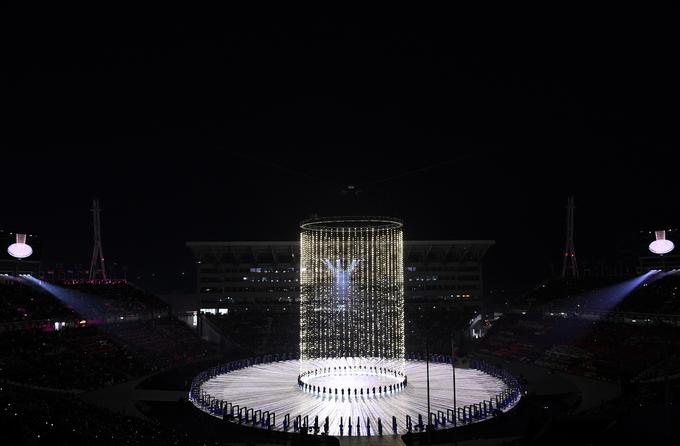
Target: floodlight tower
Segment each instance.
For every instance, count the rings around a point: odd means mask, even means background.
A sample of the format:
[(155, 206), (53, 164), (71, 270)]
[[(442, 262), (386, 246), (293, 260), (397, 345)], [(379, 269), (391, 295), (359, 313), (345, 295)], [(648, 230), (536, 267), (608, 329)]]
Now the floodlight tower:
[[(101, 236), (101, 222), (99, 202), (96, 198), (93, 202), (93, 207), (91, 210), (93, 213), (94, 241), (93, 251), (92, 256), (89, 275), (89, 279), (92, 280), (96, 279), (97, 273), (100, 270), (102, 279), (107, 279), (102, 245)], [(97, 269), (97, 263), (100, 262), (100, 269)]]
[(569, 270), (573, 278), (578, 278), (579, 274), (576, 257), (574, 243), (574, 197), (570, 196), (566, 207), (567, 211), (567, 219), (566, 236), (564, 253), (561, 277), (565, 279)]

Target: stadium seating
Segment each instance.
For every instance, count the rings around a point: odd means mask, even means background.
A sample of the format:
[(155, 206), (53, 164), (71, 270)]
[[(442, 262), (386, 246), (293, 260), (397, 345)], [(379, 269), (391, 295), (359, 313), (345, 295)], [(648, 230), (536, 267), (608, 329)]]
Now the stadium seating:
[(680, 344), (680, 331), (673, 327), (660, 325), (640, 325), (601, 321), (590, 321), (578, 318), (557, 315), (552, 317), (539, 314), (508, 314), (499, 319), (480, 344), (480, 351), (509, 359), (531, 363), (552, 369), (601, 379), (617, 381), (625, 376), (633, 376), (652, 364), (661, 361), (668, 353), (669, 349), (677, 349)]
[(37, 391), (13, 386), (4, 385), (0, 394), (0, 444), (7, 445), (32, 444), (81, 445), (210, 445), (225, 444), (206, 441), (202, 438), (194, 438), (188, 434), (153, 422), (112, 412), (86, 403), (72, 395)]
[[(132, 378), (203, 359), (217, 353), (215, 348), (201, 339), (189, 326), (167, 314), (168, 306), (158, 299), (128, 284), (84, 284), (68, 285), (66, 289), (73, 288), (83, 293), (77, 306), (88, 305), (83, 311), (97, 310), (100, 320), (93, 320), (68, 307), (47, 292), (17, 281), (7, 279), (0, 282), (0, 293), (3, 319), (0, 325), (0, 369), (3, 379), (42, 388), (76, 390), (88, 390), (123, 382)], [(116, 323), (101, 323), (101, 320), (114, 320)], [(55, 326), (54, 321), (66, 323)]]
[(74, 319), (79, 316), (72, 310), (68, 308), (57, 299), (45, 292), (26, 285), (13, 278), (5, 277), (0, 277), (0, 324), (21, 321), (31, 321), (52, 319), (61, 321)]

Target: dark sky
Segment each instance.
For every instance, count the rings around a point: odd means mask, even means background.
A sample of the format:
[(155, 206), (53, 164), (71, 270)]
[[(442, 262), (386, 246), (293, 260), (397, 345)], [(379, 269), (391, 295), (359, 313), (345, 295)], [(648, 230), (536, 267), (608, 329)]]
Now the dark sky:
[[(404, 218), (407, 239), (493, 239), (498, 242), (489, 254), (488, 279), (499, 286), (523, 286), (544, 277), (562, 252), (566, 196), (574, 194), (577, 206), (576, 250), (583, 261), (594, 261), (618, 249), (639, 249), (628, 244), (640, 230), (678, 225), (678, 71), (675, 65), (677, 33), (662, 24), (643, 29), (627, 23), (619, 27), (544, 24), (541, 28), (483, 26), (470, 31), (430, 16), (353, 20), (329, 17), (212, 17), (194, 21), (160, 20), (32, 20), (9, 33), (3, 71), (7, 84), (3, 138), (3, 205), (0, 228), (40, 234), (40, 254), (44, 261), (88, 264), (91, 251), (91, 199), (98, 196), (102, 203), (104, 248), (108, 262), (129, 265), (131, 273), (160, 291), (180, 287), (179, 273), (191, 266), (183, 243), (188, 240), (272, 240), (297, 238), (297, 222), (310, 215), (359, 214), (389, 215)], [(354, 185), (359, 194), (342, 194), (348, 185)]]

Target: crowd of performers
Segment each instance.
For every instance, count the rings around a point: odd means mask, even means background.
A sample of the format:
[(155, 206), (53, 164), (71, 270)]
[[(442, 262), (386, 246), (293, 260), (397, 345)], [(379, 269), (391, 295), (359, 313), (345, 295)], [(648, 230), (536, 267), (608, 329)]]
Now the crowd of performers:
[[(397, 392), (406, 388), (408, 382), (406, 377), (402, 372), (382, 367), (356, 365), (345, 366), (325, 367), (306, 371), (300, 374), (297, 379), (299, 388), (304, 391), (319, 395), (331, 395), (344, 397), (346, 394), (349, 398), (353, 392), (354, 397), (370, 396), (372, 391), (372, 396), (379, 396)], [(334, 375), (339, 375), (355, 374), (381, 375), (398, 378), (399, 382), (388, 385), (368, 387), (364, 388), (341, 388), (313, 385), (306, 382), (306, 378)]]

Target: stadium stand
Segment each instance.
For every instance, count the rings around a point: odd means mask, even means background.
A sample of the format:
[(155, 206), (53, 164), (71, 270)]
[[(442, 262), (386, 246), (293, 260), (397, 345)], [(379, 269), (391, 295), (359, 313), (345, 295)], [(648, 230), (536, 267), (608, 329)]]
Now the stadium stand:
[(299, 351), (299, 313), (295, 311), (240, 311), (225, 315), (206, 315), (206, 320), (220, 331), (234, 347), (240, 350), (245, 356), (255, 356), (265, 354), (281, 352), (294, 352)]
[(668, 274), (660, 273), (664, 276), (656, 280), (651, 280), (647, 283), (637, 288), (629, 295), (617, 306), (616, 310), (626, 312), (654, 313), (665, 314), (680, 314), (680, 273), (674, 273)]
[(0, 394), (0, 443), (7, 445), (26, 444), (89, 445), (220, 445), (225, 443), (207, 441), (203, 438), (198, 438), (157, 423), (119, 414), (85, 403), (73, 395), (44, 392), (4, 385)]
[(157, 371), (197, 361), (217, 353), (215, 348), (198, 337), (195, 332), (184, 323), (172, 317), (160, 317), (160, 318), (137, 321), (122, 322), (113, 324), (107, 324), (101, 327), (116, 342), (124, 346), (129, 352), (143, 359), (150, 371)]
[(32, 332), (28, 335), (22, 331), (14, 331), (3, 334), (0, 338), (0, 364), (4, 379), (46, 388), (81, 390), (92, 389), (125, 381), (131, 376), (145, 370), (142, 363), (94, 327), (78, 327), (49, 332)]
[(3, 277), (0, 277), (0, 324), (6, 324), (21, 321), (31, 321), (52, 319), (55, 320), (71, 320), (79, 317), (73, 310), (68, 308), (52, 296), (45, 292), (28, 286), (12, 277)]
[(639, 325), (602, 321), (590, 321), (576, 317), (556, 316), (551, 317), (540, 314), (508, 314), (499, 319), (480, 344), (479, 351), (512, 360), (530, 363), (551, 369), (600, 379), (617, 381), (623, 377), (629, 377), (641, 372), (652, 364), (663, 360), (669, 353), (669, 348), (677, 350), (680, 345), (680, 331), (673, 327), (660, 325)]
[[(85, 311), (96, 310), (100, 320), (88, 319), (43, 290), (13, 281), (0, 281), (0, 294), (3, 300), (3, 330), (0, 330), (0, 370), (4, 380), (43, 388), (73, 390), (89, 390), (123, 382), (133, 378), (206, 358), (217, 353), (215, 348), (198, 337), (188, 326), (167, 314), (168, 308), (162, 301), (128, 284), (102, 285), (77, 284), (72, 286), (84, 293)], [(15, 308), (22, 308), (24, 320), (17, 321)], [(112, 323), (99, 323), (107, 318), (118, 322)], [(87, 304), (89, 298), (93, 303)]]

